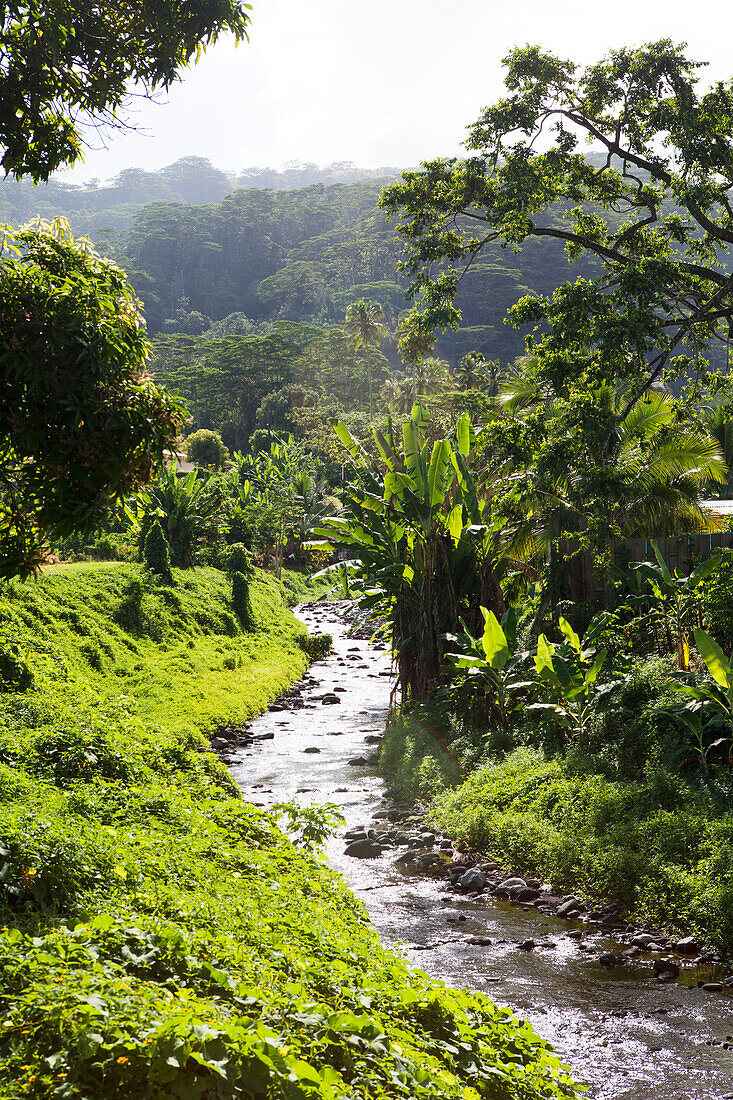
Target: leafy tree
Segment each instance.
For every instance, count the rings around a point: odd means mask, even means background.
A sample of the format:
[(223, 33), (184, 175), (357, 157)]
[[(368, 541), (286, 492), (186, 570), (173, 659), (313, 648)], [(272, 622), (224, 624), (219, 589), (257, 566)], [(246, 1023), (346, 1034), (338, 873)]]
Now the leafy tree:
[(239, 40), (246, 36), (249, 5), (237, 0), (214, 0), (207, 4), (182, 4), (172, 0), (122, 0), (114, 4), (80, 4), (65, 0), (42, 0), (31, 5), (19, 0), (4, 4), (0, 38), (3, 61), (0, 73), (0, 144), (3, 148), (2, 167), (17, 176), (30, 175), (35, 181), (47, 179), (57, 167), (81, 159), (83, 123), (90, 121), (120, 127), (120, 111), (133, 84), (150, 96), (158, 89), (170, 87), (178, 72), (227, 29)]
[(224, 467), (229, 458), (229, 452), (218, 432), (205, 429), (200, 429), (187, 437), (184, 443), (184, 449), (188, 460), (199, 466), (206, 467), (218, 470)]
[[(541, 326), (530, 339), (542, 376), (569, 402), (578, 379), (592, 389), (609, 381), (627, 383), (628, 395), (595, 442), (600, 460), (605, 459), (607, 442), (652, 384), (668, 371), (705, 370), (703, 354), (718, 339), (727, 340), (733, 318), (733, 282), (725, 267), (727, 250), (733, 241), (733, 83), (718, 82), (702, 93), (697, 88), (698, 63), (686, 58), (681, 48), (664, 39), (637, 50), (619, 49), (585, 70), (536, 47), (513, 50), (506, 59), (508, 96), (485, 110), (470, 130), (467, 159), (434, 160), (386, 190), (382, 203), (391, 214), (402, 216), (399, 231), (407, 239), (407, 264), (420, 305), (412, 322), (429, 337), (437, 326), (457, 325), (456, 296), (461, 275), (495, 244), (521, 250), (538, 238), (564, 243), (570, 258), (591, 257), (597, 274), (564, 283), (551, 294), (525, 296), (511, 312), (514, 322)], [(595, 163), (577, 150), (586, 136), (600, 146), (603, 156)], [(575, 420), (575, 430), (582, 430), (582, 407)]]
[(218, 431), (228, 446), (240, 449), (245, 447), (255, 426), (257, 409), (265, 396), (291, 380), (292, 361), (312, 331), (304, 325), (308, 332), (285, 336), (275, 332), (267, 336), (234, 336), (210, 341), (205, 338), (185, 337), (172, 337), (156, 340), (153, 367), (157, 378), (171, 389), (177, 389), (190, 405), (195, 425)]
[(74, 241), (67, 224), (61, 222), (6, 236), (0, 278), (0, 576), (29, 575), (45, 556), (44, 536), (62, 538), (76, 531), (90, 531), (107, 515), (112, 504), (149, 479), (178, 432), (182, 418), (182, 406), (154, 385), (145, 371), (149, 345), (131, 287), (120, 269), (97, 256), (87, 241)]

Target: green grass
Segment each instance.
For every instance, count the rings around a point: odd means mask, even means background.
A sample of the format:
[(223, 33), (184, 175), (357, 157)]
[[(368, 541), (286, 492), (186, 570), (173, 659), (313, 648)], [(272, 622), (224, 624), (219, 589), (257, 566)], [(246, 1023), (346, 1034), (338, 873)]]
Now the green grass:
[(183, 1100), (223, 1098), (430, 1098), (532, 1100), (573, 1095), (555, 1059), (530, 1029), (480, 996), (447, 990), (383, 950), (361, 907), (316, 854), (290, 842), (270, 815), (248, 804), (200, 735), (220, 722), (245, 719), (305, 668), (300, 626), (283, 603), (283, 588), (272, 577), (259, 573), (250, 585), (256, 629), (243, 635), (231, 612), (230, 579), (213, 569), (176, 573), (173, 588), (152, 587), (135, 565), (97, 566), (46, 574), (34, 585), (7, 584), (0, 592), (0, 667), (7, 690), (0, 694), (0, 978), (0, 1098)]

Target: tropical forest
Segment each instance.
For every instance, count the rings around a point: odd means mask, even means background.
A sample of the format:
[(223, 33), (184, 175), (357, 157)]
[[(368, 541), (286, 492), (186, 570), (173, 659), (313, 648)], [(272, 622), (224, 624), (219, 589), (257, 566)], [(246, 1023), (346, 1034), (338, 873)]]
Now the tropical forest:
[[(293, 37), (279, 0), (258, 46), (258, 4), (123, 0), (113, 7), (42, 0), (5, 5), (0, 30), (0, 221), (0, 1100), (723, 1100), (733, 1094), (733, 78), (673, 36), (619, 45), (607, 24), (582, 53), (512, 39), (450, 156), (426, 115), (417, 165), (385, 143), (366, 159), (219, 167), (192, 138), (180, 157), (78, 181), (84, 160), (112, 164), (116, 141), (138, 140), (134, 111), (165, 113), (200, 69), (213, 86), (236, 64), (257, 74), (272, 33)], [(227, 134), (257, 133), (256, 99)]]

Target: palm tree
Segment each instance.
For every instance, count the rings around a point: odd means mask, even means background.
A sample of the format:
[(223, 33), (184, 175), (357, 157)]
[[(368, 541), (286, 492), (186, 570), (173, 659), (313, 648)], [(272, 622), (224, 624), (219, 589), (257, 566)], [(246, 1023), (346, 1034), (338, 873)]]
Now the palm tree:
[(729, 397), (712, 401), (709, 405), (704, 406), (701, 411), (703, 424), (717, 442), (725, 459), (728, 469), (728, 475), (724, 482), (711, 489), (712, 494), (726, 500), (733, 497), (733, 416)]
[(436, 394), (448, 386), (450, 379), (449, 367), (447, 362), (436, 357), (423, 357), (413, 364), (409, 376), (411, 382), (414, 401)]
[(490, 397), (497, 397), (499, 390), (499, 385), (503, 372), (498, 360), (486, 360), (482, 353), (473, 351), (464, 355), (455, 371), (455, 377), (461, 389), (467, 390), (480, 389)]
[[(526, 471), (526, 491), (528, 511), (541, 542), (546, 544), (566, 533), (587, 531), (600, 514), (607, 529), (619, 532), (622, 537), (657, 537), (718, 529), (719, 520), (704, 509), (703, 496), (709, 484), (725, 482), (728, 470), (724, 454), (717, 440), (702, 423), (679, 421), (676, 398), (661, 389), (650, 390), (627, 413), (627, 394), (607, 384), (594, 391), (594, 402), (599, 420), (611, 426), (606, 443), (599, 439), (596, 448), (588, 447), (575, 464), (569, 462), (565, 471), (548, 479), (535, 469)], [(524, 359), (500, 388), (500, 403), (507, 413), (522, 416), (541, 414), (550, 418), (558, 404), (554, 394), (540, 388), (521, 368), (532, 363)]]
[[(380, 303), (362, 299), (349, 305), (345, 317), (345, 330), (353, 341), (355, 351), (373, 348), (378, 348), (387, 333), (384, 311)], [(372, 371), (368, 353), (365, 357), (365, 363), (368, 374), (369, 386), (370, 420), (372, 417)]]

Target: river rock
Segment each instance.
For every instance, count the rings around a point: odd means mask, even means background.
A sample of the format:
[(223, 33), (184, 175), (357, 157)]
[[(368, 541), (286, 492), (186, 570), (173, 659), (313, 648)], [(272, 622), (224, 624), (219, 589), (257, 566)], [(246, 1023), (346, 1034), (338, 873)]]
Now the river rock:
[(608, 969), (615, 968), (616, 966), (623, 965), (623, 960), (611, 952), (605, 952), (600, 955), (598, 961), (601, 966)]
[(332, 705), (341, 703), (341, 699), (339, 695), (334, 692), (323, 695), (321, 702), (322, 705)]
[(309, 746), (303, 750), (305, 754), (318, 754), (322, 751), (320, 748), (313, 746)]
[(697, 955), (700, 951), (700, 946), (694, 937), (691, 936), (680, 939), (674, 943), (674, 950), (681, 954)]
[(561, 918), (568, 918), (581, 912), (581, 905), (575, 897), (569, 897), (564, 899), (557, 909), (556, 915)]
[(466, 942), (470, 945), (483, 946), (491, 946), (493, 941), (489, 938), (484, 936), (475, 936), (468, 938)]
[(537, 888), (525, 887), (512, 892), (513, 900), (519, 904), (528, 904), (536, 900), (541, 892)]
[(537, 945), (535, 941), (531, 939), (522, 942), (517, 945), (518, 949), (527, 952), (532, 951)]
[(709, 992), (721, 992), (724, 988), (722, 983), (718, 982), (708, 982), (702, 984), (700, 988), (704, 991)]
[(641, 933), (634, 936), (631, 941), (632, 946), (645, 949), (651, 944), (656, 942), (655, 936), (648, 933)]
[(510, 877), (498, 883), (499, 887), (510, 892), (516, 888), (524, 888), (528, 885), (524, 879), (517, 877)]
[(382, 846), (366, 838), (354, 840), (350, 843), (345, 850), (345, 854), (349, 856), (362, 859), (367, 858), (374, 858), (382, 854)]
[(673, 961), (668, 959), (656, 959), (653, 964), (653, 968), (656, 975), (663, 980), (670, 980), (662, 978), (665, 975), (671, 975), (672, 979), (678, 977), (680, 972), (680, 966)]
[(362, 756), (351, 758), (348, 762), (347, 762), (349, 766), (368, 766), (369, 762), (367, 758)]
[(430, 853), (425, 853), (419, 856), (415, 859), (415, 865), (420, 869), (426, 869), (432, 866), (434, 866), (440, 863), (440, 858), (437, 854), (428, 852)]
[(465, 893), (473, 892), (480, 893), (485, 888), (486, 882), (486, 877), (480, 869), (476, 868), (470, 868), (460, 878), (458, 884)]

